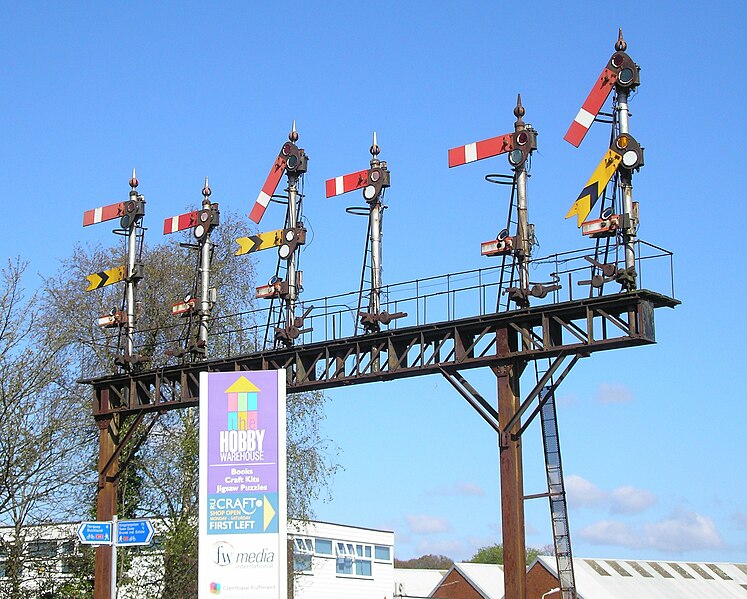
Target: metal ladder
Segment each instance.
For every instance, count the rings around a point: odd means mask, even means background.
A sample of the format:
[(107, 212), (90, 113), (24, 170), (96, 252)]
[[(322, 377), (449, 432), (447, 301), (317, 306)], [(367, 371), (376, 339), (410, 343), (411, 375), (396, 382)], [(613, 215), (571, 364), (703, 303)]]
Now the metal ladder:
[(554, 392), (552, 381), (550, 385), (543, 387), (539, 394), (541, 423), (548, 489), (548, 494), (558, 575), (562, 599), (576, 599), (575, 578), (573, 568), (569, 525), (562, 467)]

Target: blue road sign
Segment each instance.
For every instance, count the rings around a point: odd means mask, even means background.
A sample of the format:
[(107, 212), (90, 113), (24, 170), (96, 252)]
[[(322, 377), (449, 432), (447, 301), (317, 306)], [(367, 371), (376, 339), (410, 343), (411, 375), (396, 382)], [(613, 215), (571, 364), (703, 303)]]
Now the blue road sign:
[(77, 535), (81, 543), (86, 544), (94, 544), (96, 545), (111, 544), (112, 540), (112, 522), (83, 522), (78, 526)]
[(119, 546), (150, 545), (154, 533), (154, 529), (149, 519), (142, 519), (138, 520), (120, 520), (117, 524), (117, 545)]

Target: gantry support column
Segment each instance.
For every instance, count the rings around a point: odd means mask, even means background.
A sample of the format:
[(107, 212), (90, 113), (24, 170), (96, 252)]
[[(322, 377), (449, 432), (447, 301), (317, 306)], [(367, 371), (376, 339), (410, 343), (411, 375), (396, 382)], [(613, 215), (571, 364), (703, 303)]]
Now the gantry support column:
[[(502, 533), (504, 565), (505, 599), (526, 599), (526, 564), (522, 449), (519, 434), (520, 420), (509, 430), (504, 430), (499, 436)], [(517, 360), (515, 363), (491, 368), (497, 377), (498, 413), (501, 424), (509, 423), (517, 412), (520, 405), (519, 380), (525, 364)], [(509, 344), (511, 340), (507, 329), (500, 329), (497, 334), (498, 355), (507, 355), (510, 351)]]
[[(117, 509), (118, 473), (119, 465), (115, 452), (118, 441), (118, 429), (116, 425), (117, 415), (112, 418), (104, 418), (97, 420), (99, 431), (99, 453), (98, 470), (99, 474), (96, 517), (98, 521), (111, 521)], [(95, 566), (94, 599), (111, 599), (112, 548), (109, 544), (96, 547)]]

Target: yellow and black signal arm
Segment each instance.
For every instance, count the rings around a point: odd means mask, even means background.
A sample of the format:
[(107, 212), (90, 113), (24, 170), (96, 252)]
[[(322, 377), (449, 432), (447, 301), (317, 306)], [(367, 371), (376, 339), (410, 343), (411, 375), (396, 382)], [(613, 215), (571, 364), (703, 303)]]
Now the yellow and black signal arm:
[(126, 273), (127, 269), (125, 265), (112, 268), (85, 276), (89, 284), (85, 291), (92, 291), (121, 281), (126, 279)]
[(565, 217), (577, 216), (577, 225), (579, 229), (588, 216), (614, 174), (621, 168), (630, 171), (636, 170), (643, 165), (643, 150), (636, 140), (629, 134), (620, 134), (612, 143)]

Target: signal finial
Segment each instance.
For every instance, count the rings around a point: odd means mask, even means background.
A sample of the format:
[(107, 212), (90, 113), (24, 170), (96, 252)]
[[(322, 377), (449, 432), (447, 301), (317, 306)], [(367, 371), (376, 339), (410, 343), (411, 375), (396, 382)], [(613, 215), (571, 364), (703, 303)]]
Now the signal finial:
[(369, 150), (371, 154), (374, 159), (380, 152), (380, 148), (377, 143), (377, 135), (375, 131), (373, 133), (373, 141), (372, 145)]
[(132, 172), (132, 177), (129, 183), (129, 184), (134, 191), (137, 187), (139, 183), (138, 179), (136, 177), (136, 171), (135, 167), (133, 167)]
[(205, 177), (205, 182), (204, 187), (202, 190), (202, 194), (206, 200), (209, 198), (212, 192), (211, 188), (209, 187), (209, 183), (208, 176)]
[(294, 143), (298, 140), (299, 136), (296, 130), (296, 122), (294, 119), (292, 125), (292, 130), (289, 134), (289, 140)]
[(618, 51), (624, 52), (627, 48), (627, 44), (623, 38), (622, 28), (619, 28), (619, 30), (618, 39), (615, 45), (615, 49)]
[(523, 126), (524, 124), (522, 117), (525, 115), (525, 110), (521, 102), (521, 96), (522, 95), (518, 94), (516, 107), (514, 109), (514, 114), (517, 118), (515, 125), (518, 126)]

